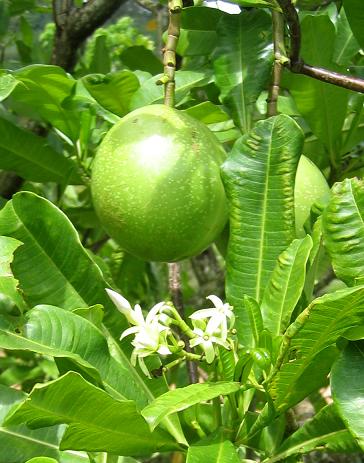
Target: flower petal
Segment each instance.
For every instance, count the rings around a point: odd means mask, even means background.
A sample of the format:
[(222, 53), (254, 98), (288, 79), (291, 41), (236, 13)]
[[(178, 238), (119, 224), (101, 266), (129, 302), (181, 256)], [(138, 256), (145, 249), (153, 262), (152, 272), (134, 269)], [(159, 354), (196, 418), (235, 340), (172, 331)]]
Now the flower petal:
[(206, 362), (210, 364), (211, 363), (212, 363), (215, 357), (215, 350), (212, 342), (210, 341), (205, 341), (202, 345), (204, 351), (206, 356)]
[(120, 339), (121, 340), (127, 336), (131, 334), (136, 333), (139, 331), (139, 327), (133, 326), (135, 327), (132, 327), (127, 329), (121, 334)]
[(219, 309), (223, 308), (224, 304), (222, 300), (218, 297), (215, 295), (210, 295), (205, 298), (208, 299), (213, 303), (215, 307)]
[(212, 309), (205, 309), (199, 310), (193, 313), (189, 318), (193, 319), (193, 320), (206, 318), (211, 317), (213, 317), (216, 313), (216, 309), (210, 308)]

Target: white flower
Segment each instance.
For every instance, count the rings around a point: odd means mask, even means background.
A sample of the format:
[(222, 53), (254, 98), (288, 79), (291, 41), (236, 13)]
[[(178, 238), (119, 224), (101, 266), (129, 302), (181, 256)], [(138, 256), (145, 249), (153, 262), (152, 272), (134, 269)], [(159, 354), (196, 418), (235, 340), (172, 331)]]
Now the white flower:
[(230, 346), (226, 339), (221, 332), (216, 333), (216, 324), (214, 319), (211, 319), (205, 328), (203, 329), (195, 327), (193, 331), (197, 336), (189, 341), (191, 348), (195, 347), (199, 345), (205, 353), (207, 363), (212, 363), (215, 357), (215, 347), (214, 343), (222, 346), (227, 349), (230, 349)]
[(235, 318), (232, 307), (228, 303), (224, 303), (220, 298), (214, 295), (211, 295), (207, 297), (213, 304), (214, 308), (203, 309), (195, 312), (189, 317), (193, 320), (201, 320), (209, 318), (210, 329), (214, 331), (221, 330), (221, 334), (222, 338), (226, 339), (227, 335), (228, 327), (228, 319), (230, 320), (229, 325), (230, 329), (234, 324)]
[(170, 333), (170, 329), (162, 323), (168, 321), (165, 314), (162, 313), (164, 308), (169, 308), (163, 301), (152, 307), (144, 320), (144, 317), (140, 305), (136, 304), (133, 310), (129, 302), (122, 296), (116, 292), (106, 288), (107, 293), (121, 313), (124, 315), (133, 326), (125, 330), (120, 337), (120, 340), (134, 333), (135, 336), (132, 342), (134, 349), (131, 358), (132, 365), (136, 365), (137, 358), (141, 369), (149, 377), (151, 377), (144, 362), (143, 358), (148, 356), (154, 353), (158, 353), (162, 355), (168, 355), (172, 352), (168, 349), (166, 337)]

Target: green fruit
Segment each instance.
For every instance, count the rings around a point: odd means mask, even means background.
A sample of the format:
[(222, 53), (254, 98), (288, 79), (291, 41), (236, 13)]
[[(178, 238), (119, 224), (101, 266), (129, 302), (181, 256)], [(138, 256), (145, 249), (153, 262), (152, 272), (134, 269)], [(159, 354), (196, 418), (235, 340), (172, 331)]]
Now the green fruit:
[(330, 196), (330, 189), (324, 176), (315, 164), (311, 160), (304, 156), (301, 156), (297, 169), (295, 185), (295, 214), (296, 234), (299, 238), (305, 235), (304, 228), (304, 224), (309, 217), (312, 205), (316, 202), (326, 203)]
[(133, 111), (116, 124), (108, 133), (102, 142), (94, 160), (91, 185), (94, 204), (97, 213), (107, 232), (128, 252), (144, 260), (173, 262), (198, 254), (210, 245), (221, 232), (227, 220), (227, 203), (223, 186), (220, 176), (220, 166), (225, 157), (225, 152), (213, 134), (202, 124), (184, 113), (163, 105), (151, 105)]

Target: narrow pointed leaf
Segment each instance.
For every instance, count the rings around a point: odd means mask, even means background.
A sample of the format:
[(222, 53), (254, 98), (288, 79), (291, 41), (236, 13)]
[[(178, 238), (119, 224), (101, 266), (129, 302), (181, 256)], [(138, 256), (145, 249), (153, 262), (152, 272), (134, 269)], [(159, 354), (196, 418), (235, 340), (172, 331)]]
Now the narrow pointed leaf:
[(237, 126), (245, 132), (251, 130), (252, 116), (257, 98), (266, 87), (271, 71), (272, 58), (271, 29), (271, 19), (265, 11), (252, 9), (245, 11), (239, 15), (225, 15), (219, 23), (217, 30), (218, 44), (214, 57), (215, 81), (221, 92), (220, 97), (221, 102), (228, 107)]
[(264, 461), (263, 463), (275, 463), (286, 459), (291, 456), (304, 454), (312, 451), (318, 448), (324, 447), (325, 451), (340, 452), (354, 452), (361, 451), (343, 422), (337, 413), (333, 405), (329, 405), (320, 410), (318, 414), (311, 419), (305, 422), (304, 425), (295, 432), (287, 439), (283, 443), (274, 456)]
[(275, 409), (279, 412), (283, 412), (323, 385), (334, 361), (338, 354), (336, 342), (348, 329), (364, 323), (364, 286), (358, 286), (354, 288), (349, 288), (325, 295), (315, 300), (301, 313), (293, 324), (289, 326), (283, 338), (282, 346), (275, 370), (268, 381), (268, 390), (274, 400)]
[(332, 194), (331, 199), (324, 213), (323, 220), (324, 244), (330, 256), (334, 270), (337, 276), (349, 285), (355, 284), (355, 279), (364, 275), (364, 181), (354, 178), (352, 179), (345, 179), (343, 182), (335, 184), (332, 190)]
[(264, 328), (262, 316), (261, 309), (259, 305), (255, 299), (249, 296), (245, 295), (244, 298), (244, 306), (248, 313), (251, 328), (255, 346), (259, 346), (259, 338)]
[(349, 343), (335, 363), (331, 375), (331, 385), (335, 405), (341, 417), (352, 434), (360, 446), (364, 451), (364, 410), (363, 406), (364, 398), (364, 341), (358, 341), (353, 343)]
[(77, 166), (72, 160), (65, 158), (62, 154), (58, 153), (48, 144), (44, 138), (36, 135), (31, 132), (21, 129), (5, 119), (0, 118), (0, 169), (14, 171), (25, 179), (37, 182), (54, 182), (62, 184), (67, 184), (72, 183), (81, 184), (82, 182), (77, 172)]
[(280, 115), (257, 123), (254, 129), (236, 142), (230, 155), (221, 170), (230, 205), (230, 236), (227, 254), (227, 266), (226, 289), (228, 300), (235, 308), (238, 320), (238, 332), (240, 340), (249, 345), (252, 341), (248, 316), (242, 305), (243, 298), (245, 294), (260, 302), (278, 256), (291, 242), (295, 237), (294, 214), (294, 182), (297, 166), (303, 143), (303, 134), (295, 121), (288, 116)]
[(210, 400), (221, 395), (227, 395), (232, 393), (238, 391), (240, 387), (240, 383), (232, 382), (218, 382), (214, 383), (205, 383), (193, 384), (189, 386), (172, 390), (160, 396), (142, 410), (142, 414), (149, 424), (152, 430), (160, 423), (163, 418), (171, 414), (185, 409), (191, 406), (204, 401)]
[(301, 295), (304, 286), (306, 269), (306, 264), (308, 260), (312, 246), (312, 238), (308, 235), (303, 239), (296, 239), (290, 245), (278, 258), (277, 263), (263, 297), (262, 306), (262, 314), (264, 321), (264, 327), (270, 330), (272, 334), (277, 336), (283, 334), (289, 324), (292, 313)]
[(66, 449), (93, 451), (104, 451), (121, 455), (147, 455), (158, 450), (171, 450), (178, 447), (168, 435), (161, 431), (151, 433), (146, 422), (137, 411), (133, 401), (119, 401), (114, 399), (105, 392), (89, 383), (76, 373), (70, 372), (62, 377), (47, 384), (39, 385), (34, 387), (27, 400), (20, 405), (8, 416), (6, 424), (13, 424), (26, 423), (31, 429), (63, 423), (69, 425), (62, 439), (60, 447)]
[(210, 444), (202, 445), (195, 445), (190, 447), (187, 454), (187, 458), (186, 463), (238, 463), (242, 460), (239, 459), (235, 448), (231, 441), (225, 440), (222, 436), (219, 442)]

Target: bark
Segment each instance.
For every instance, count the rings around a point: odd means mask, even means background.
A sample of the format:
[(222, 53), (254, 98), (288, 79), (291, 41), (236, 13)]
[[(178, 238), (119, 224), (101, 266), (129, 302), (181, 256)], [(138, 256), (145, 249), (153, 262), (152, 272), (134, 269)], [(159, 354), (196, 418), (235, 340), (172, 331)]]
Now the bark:
[(71, 73), (77, 61), (77, 52), (79, 48), (90, 35), (116, 12), (116, 10), (127, 0), (90, 0), (83, 6), (79, 8), (74, 7), (72, 0), (53, 0), (53, 13), (56, 26), (56, 32), (52, 58), (52, 63), (61, 67)]

